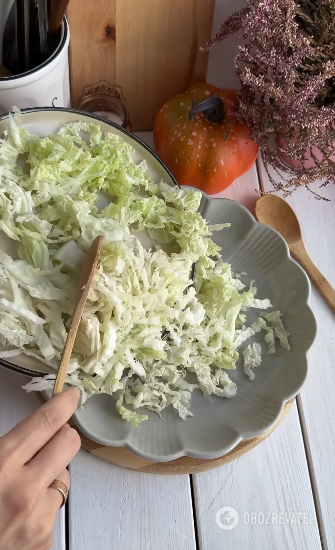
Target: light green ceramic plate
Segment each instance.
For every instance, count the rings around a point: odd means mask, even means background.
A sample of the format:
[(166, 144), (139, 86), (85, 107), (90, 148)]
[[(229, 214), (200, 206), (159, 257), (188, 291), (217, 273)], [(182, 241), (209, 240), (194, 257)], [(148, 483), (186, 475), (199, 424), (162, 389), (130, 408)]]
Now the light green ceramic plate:
[[(121, 418), (116, 411), (113, 399), (108, 395), (94, 396), (84, 406), (75, 413), (74, 419), (81, 431), (91, 439), (105, 445), (124, 447), (144, 458), (155, 461), (168, 461), (184, 455), (202, 458), (215, 458), (228, 452), (242, 440), (261, 435), (275, 423), (281, 412), (286, 401), (299, 392), (307, 376), (307, 352), (316, 336), (316, 322), (308, 304), (310, 285), (304, 271), (290, 257), (287, 246), (281, 236), (269, 227), (259, 224), (245, 208), (236, 202), (225, 199), (212, 199), (204, 195), (201, 206), (202, 215), (212, 224), (231, 222), (231, 229), (216, 233), (214, 239), (222, 248), (222, 258), (231, 264), (235, 272), (247, 272), (247, 282), (255, 278), (260, 298), (269, 298), (275, 309), (280, 309), (284, 316), (285, 327), (291, 334), (290, 340), (292, 351), (288, 352), (278, 346), (275, 355), (267, 355), (264, 348), (262, 365), (257, 369), (255, 381), (251, 381), (244, 375), (242, 367), (229, 372), (229, 376), (238, 386), (237, 396), (230, 400), (213, 396), (205, 397), (198, 391), (192, 393), (191, 409), (194, 415), (185, 421), (181, 420), (172, 408), (164, 410), (161, 419), (154, 413), (149, 413), (149, 420), (136, 428)], [(34, 109), (23, 112), (22, 123), (30, 132), (43, 136), (53, 133), (68, 122), (92, 119), (89, 115), (70, 110), (54, 109)], [(163, 179), (172, 185), (177, 183), (159, 158), (141, 141), (112, 124), (96, 118), (102, 129), (119, 134), (135, 148), (138, 161), (146, 159), (150, 174), (156, 181)], [(18, 355), (16, 364), (0, 360), (2, 365), (25, 374), (29, 373), (46, 372), (47, 367), (37, 364), (28, 357)], [(8, 119), (0, 119), (0, 137), (8, 127)], [(0, 246), (5, 246), (5, 241), (0, 241)]]

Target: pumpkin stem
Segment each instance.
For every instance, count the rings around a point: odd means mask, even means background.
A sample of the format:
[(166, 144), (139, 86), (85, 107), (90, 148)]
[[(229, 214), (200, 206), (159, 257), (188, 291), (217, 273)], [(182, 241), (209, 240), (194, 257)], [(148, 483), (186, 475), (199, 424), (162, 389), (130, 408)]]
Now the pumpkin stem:
[(192, 108), (189, 113), (189, 120), (192, 121), (195, 114), (203, 112), (204, 118), (208, 121), (212, 123), (217, 123), (221, 122), (224, 118), (224, 104), (222, 98), (218, 97), (217, 93), (210, 97), (197, 103), (196, 103), (192, 97)]

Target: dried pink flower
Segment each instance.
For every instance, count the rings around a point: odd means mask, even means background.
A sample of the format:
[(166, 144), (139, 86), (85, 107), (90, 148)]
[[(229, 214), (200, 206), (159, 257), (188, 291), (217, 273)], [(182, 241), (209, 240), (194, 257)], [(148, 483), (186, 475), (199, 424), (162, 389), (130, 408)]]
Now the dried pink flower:
[(335, 172), (335, 0), (249, 0), (247, 7), (229, 17), (223, 24), (220, 30), (206, 45), (207, 49), (231, 34), (239, 32), (244, 45), (240, 47), (233, 66), (241, 84), (238, 100), (237, 116), (251, 126), (253, 138), (259, 145), (263, 161), (270, 180), (276, 190), (282, 190), (286, 196), (299, 187), (307, 187), (316, 180), (323, 180), (322, 187), (334, 182)]

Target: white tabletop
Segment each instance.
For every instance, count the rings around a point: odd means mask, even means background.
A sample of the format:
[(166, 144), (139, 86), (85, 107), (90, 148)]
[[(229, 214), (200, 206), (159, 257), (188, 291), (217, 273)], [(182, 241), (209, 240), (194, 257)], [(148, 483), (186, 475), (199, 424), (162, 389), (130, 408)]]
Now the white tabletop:
[[(335, 441), (334, 411), (335, 407), (335, 345), (334, 316), (313, 287), (311, 302), (318, 324), (318, 339), (309, 354), (309, 374), (306, 384), (285, 419), (269, 438), (243, 457), (214, 471), (190, 476), (161, 476), (128, 471), (105, 463), (81, 450), (70, 465), (72, 484), (67, 508), (59, 513), (55, 527), (53, 550), (215, 550), (221, 548), (228, 550), (318, 550), (335, 548), (335, 477), (334, 473)], [(288, 200), (298, 215), (307, 249), (313, 260), (331, 284), (335, 287), (335, 256), (334, 252), (335, 218), (334, 202), (317, 201), (304, 189)], [(25, 377), (0, 369), (0, 435), (6, 432), (25, 416), (38, 407), (38, 397), (22, 392)], [(269, 190), (270, 186), (260, 162), (221, 195), (242, 202), (252, 211), (260, 188)], [(222, 87), (234, 87), (235, 83), (231, 73), (231, 60), (237, 42), (231, 39), (223, 52), (222, 45), (210, 55), (209, 80)], [(244, 1), (220, 0), (216, 6), (215, 27), (231, 10), (243, 5)], [(225, 530), (227, 514), (220, 508), (232, 506), (231, 519), (239, 515), (239, 522), (233, 529)], [(325, 189), (325, 196), (335, 201), (335, 186)], [(141, 135), (150, 144), (151, 134)]]

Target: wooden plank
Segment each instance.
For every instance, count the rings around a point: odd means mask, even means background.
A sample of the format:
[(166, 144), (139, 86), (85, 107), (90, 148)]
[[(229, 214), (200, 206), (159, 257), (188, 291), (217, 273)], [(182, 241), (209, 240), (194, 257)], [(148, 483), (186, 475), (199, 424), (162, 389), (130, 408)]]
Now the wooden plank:
[(160, 476), (129, 471), (103, 462), (81, 450), (70, 466), (72, 480), (71, 497), (69, 501), (70, 541), (69, 550), (122, 550), (127, 549), (146, 550), (151, 549), (156, 550), (195, 550), (195, 541), (189, 476)]
[(71, 35), (70, 46), (70, 65), (72, 106), (75, 106), (76, 102), (82, 97), (85, 86), (97, 84), (101, 80), (106, 80), (111, 84), (115, 84), (116, 70), (116, 0), (99, 0), (99, 4), (86, 0), (71, 0), (68, 9), (68, 17)]
[[(213, 471), (194, 475), (194, 488), (199, 544), (199, 550), (205, 550), (223, 548), (227, 550), (258, 549), (282, 550), (287, 549), (321, 550), (317, 521), (297, 410), (295, 403), (284, 420), (274, 432), (259, 446), (236, 461)], [(229, 519), (222, 508), (227, 506), (232, 507), (239, 515), (239, 521), (235, 528), (228, 530), (223, 530)]]
[[(324, 538), (325, 547), (335, 548), (334, 514), (335, 506), (335, 493), (334, 489), (335, 469), (333, 458), (335, 454), (334, 404), (335, 386), (334, 362), (335, 350), (334, 323), (334, 315), (316, 290), (312, 286), (311, 305), (317, 320), (318, 326), (317, 340), (309, 353), (309, 372), (307, 381), (300, 395), (298, 402), (303, 427), (306, 446), (309, 458), (316, 503), (320, 517), (321, 532)], [(294, 209), (299, 219), (306, 247), (313, 261), (334, 288), (335, 286), (335, 257), (333, 249), (333, 237), (335, 233), (335, 217), (334, 213), (335, 185), (322, 190), (317, 182), (312, 186), (314, 190), (329, 198), (333, 202), (318, 201), (306, 190), (301, 189), (286, 199)], [(264, 190), (271, 190), (271, 185), (260, 162), (260, 170)]]
[[(27, 394), (22, 390), (22, 386), (28, 382), (29, 378), (23, 376), (9, 371), (0, 367), (0, 436), (5, 434), (19, 422), (38, 408), (39, 404), (36, 394)], [(54, 527), (53, 538), (53, 545), (51, 550), (66, 550), (65, 531), (65, 510), (63, 508), (58, 512)]]
[(211, 34), (214, 0), (160, 0), (141, 2), (134, 2), (134, 0), (118, 0), (116, 12), (117, 28), (116, 71), (116, 83), (122, 87), (130, 114), (130, 118), (135, 129), (152, 130), (155, 117), (159, 109), (167, 99), (183, 91), (194, 82), (203, 81), (206, 77), (208, 54), (200, 51), (200, 46), (204, 44)]

